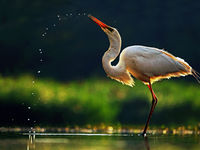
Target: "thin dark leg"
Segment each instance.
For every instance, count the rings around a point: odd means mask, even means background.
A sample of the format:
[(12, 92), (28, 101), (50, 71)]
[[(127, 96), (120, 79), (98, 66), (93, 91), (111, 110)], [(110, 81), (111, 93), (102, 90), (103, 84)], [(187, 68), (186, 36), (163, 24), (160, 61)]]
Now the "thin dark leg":
[(148, 86), (150, 91), (152, 95), (152, 103), (149, 115), (145, 126), (144, 130), (142, 134), (144, 136), (146, 136), (146, 133), (149, 123), (150, 120), (153, 112), (157, 103), (157, 98), (155, 94), (152, 89), (152, 88), (150, 81)]

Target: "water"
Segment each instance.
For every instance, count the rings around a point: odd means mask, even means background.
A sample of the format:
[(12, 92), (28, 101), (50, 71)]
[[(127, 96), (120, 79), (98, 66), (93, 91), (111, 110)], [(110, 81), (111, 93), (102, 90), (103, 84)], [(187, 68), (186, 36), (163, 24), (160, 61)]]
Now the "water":
[(140, 137), (136, 135), (126, 134), (117, 134), (115, 135), (107, 134), (53, 134), (38, 134), (34, 135), (27, 135), (3, 136), (0, 137), (0, 149), (3, 150), (61, 150), (75, 150), (73, 149), (80, 150), (164, 150), (200, 150), (200, 136), (165, 136), (160, 135), (158, 136), (150, 136), (147, 138)]

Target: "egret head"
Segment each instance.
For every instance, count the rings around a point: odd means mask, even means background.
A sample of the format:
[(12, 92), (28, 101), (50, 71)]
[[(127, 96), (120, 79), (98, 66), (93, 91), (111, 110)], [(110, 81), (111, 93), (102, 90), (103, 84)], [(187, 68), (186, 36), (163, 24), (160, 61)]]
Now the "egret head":
[(117, 30), (118, 29), (116, 29), (112, 27), (107, 25), (96, 18), (91, 15), (88, 15), (89, 19), (90, 18), (101, 27), (102, 30), (109, 36), (114, 37), (119, 35), (119, 34)]

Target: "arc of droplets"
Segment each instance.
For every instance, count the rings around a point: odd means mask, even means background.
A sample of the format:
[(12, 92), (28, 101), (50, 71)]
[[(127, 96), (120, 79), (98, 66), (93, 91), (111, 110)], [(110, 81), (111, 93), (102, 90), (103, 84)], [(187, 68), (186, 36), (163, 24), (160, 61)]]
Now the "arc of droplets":
[[(38, 49), (40, 56), (41, 54), (40, 60), (38, 61), (43, 62), (44, 61), (42, 57), (43, 53), (43, 52), (41, 48)], [(47, 31), (49, 31), (49, 27), (47, 27), (46, 26), (45, 31), (42, 35), (44, 37), (46, 34), (47, 36)], [(34, 127), (29, 128), (32, 130), (29, 132), (35, 132), (33, 128)], [(41, 72), (41, 70), (37, 70), (37, 74), (40, 74)], [(32, 92), (32, 96), (35, 96), (35, 94), (36, 93)], [(36, 123), (38, 121), (34, 120), (33, 119), (33, 123)], [(33, 80), (32, 82), (34, 87), (35, 81)], [(28, 109), (29, 110), (32, 108), (29, 106)], [(30, 121), (30, 118), (26, 119), (29, 121)], [(53, 24), (53, 26), (56, 26), (56, 24)], [(38, 97), (38, 100), (40, 100), (40, 97)]]
[[(57, 14), (56, 16), (59, 21), (62, 21), (60, 20), (66, 19), (66, 15), (67, 17), (78, 16), (85, 16), (88, 14), (84, 12), (85, 13), (74, 13), (70, 12), (72, 13), (67, 13), (63, 15)], [(54, 27), (57, 25), (54, 23), (53, 26)], [(45, 36), (45, 34), (44, 34), (41, 36)]]
[[(49, 27), (46, 27), (44, 32), (42, 33), (42, 37), (45, 37), (47, 35), (47, 31), (49, 31)], [(78, 13), (77, 15), (79, 16), (83, 15), (84, 16), (88, 15), (84, 12), (85, 13)], [(65, 16), (73, 16), (73, 13), (68, 13), (70, 14), (65, 14)], [(59, 21), (61, 21), (61, 17), (58, 13), (57, 17)], [(43, 52), (41, 48), (38, 49), (40, 54), (43, 54)], [(35, 85), (35, 81), (34, 80), (32, 81), (33, 87)], [(41, 62), (43, 62), (43, 58), (41, 56), (40, 61)], [(39, 70), (36, 72), (39, 74), (42, 72)], [(33, 97), (34, 95), (35, 97), (35, 93), (34, 92), (31, 93)], [(26, 108), (29, 110), (32, 108), (29, 106)], [(54, 22), (53, 27), (56, 27), (56, 25)], [(30, 121), (30, 118), (27, 118), (28, 121)], [(33, 129), (33, 127), (31, 127), (31, 130), (30, 133)], [(36, 123), (36, 120), (32, 121), (35, 123)], [(40, 97), (37, 99), (40, 100)]]
[(88, 15), (84, 12), (85, 13), (79, 13), (75, 14), (71, 13), (66, 14), (66, 16), (71, 16), (76, 15), (81, 16), (82, 15), (84, 16)]
[[(48, 29), (49, 31), (49, 27), (46, 27), (44, 32), (41, 34), (43, 38), (44, 37), (48, 34), (47, 33)], [(38, 49), (39, 53), (39, 54), (43, 54), (43, 52), (41, 48)], [(35, 86), (35, 82), (33, 79), (32, 83), (33, 87)], [(36, 96), (35, 92), (32, 92), (31, 94), (32, 96)], [(42, 62), (44, 61), (42, 57), (41, 57), (39, 61)], [(38, 69), (37, 74), (40, 74), (42, 72), (39, 70)], [(31, 110), (31, 107), (29, 106), (26, 108), (29, 110)], [(27, 121), (30, 121), (32, 119), (28, 118), (27, 117)], [(56, 25), (57, 24), (53, 24), (54, 28)], [(33, 123), (36, 123), (36, 120), (34, 120)], [(33, 127), (31, 127), (31, 130), (30, 133), (33, 129)], [(37, 99), (40, 100), (40, 97)], [(58, 17), (60, 17), (59, 15)]]
[[(41, 48), (38, 49), (39, 53), (39, 54), (43, 54), (43, 52)], [(35, 80), (33, 80), (32, 82), (33, 88), (35, 85)], [(32, 92), (31, 94), (32, 96), (36, 96), (35, 92)], [(31, 127), (29, 132), (33, 132), (33, 127)], [(48, 33), (45, 32), (41, 35), (44, 36)], [(41, 62), (43, 62), (43, 58), (41, 56), (40, 61)], [(27, 109), (30, 110), (31, 110), (31, 106), (28, 106)], [(27, 119), (28, 122), (31, 120), (29, 116)], [(47, 31), (50, 29), (47, 27), (44, 29)], [(36, 72), (39, 74), (42, 72), (39, 70)], [(36, 120), (34, 120), (33, 123), (36, 123)], [(39, 99), (40, 99), (40, 98), (39, 97)]]

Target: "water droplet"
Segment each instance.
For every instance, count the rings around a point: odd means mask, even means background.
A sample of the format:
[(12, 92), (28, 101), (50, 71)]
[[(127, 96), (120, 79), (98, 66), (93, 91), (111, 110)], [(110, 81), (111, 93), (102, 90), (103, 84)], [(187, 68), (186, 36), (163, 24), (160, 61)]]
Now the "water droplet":
[(32, 92), (31, 94), (34, 95), (36, 94)]
[(83, 13), (84, 17), (86, 14), (87, 13)]
[(32, 81), (33, 85), (35, 82), (36, 81)]
[(33, 128), (34, 127), (29, 128), (32, 130)]
[(43, 62), (43, 59), (40, 59), (40, 62)]
[(57, 15), (58, 19), (60, 16), (61, 15)]
[(68, 16), (68, 14), (65, 15)]
[(14, 118), (12, 118), (11, 121), (14, 121)]
[(57, 24), (53, 24), (54, 28), (56, 25)]
[(44, 53), (42, 52), (41, 50), (40, 54)]
[(34, 120), (34, 122), (35, 124), (36, 120)]
[(48, 27), (46, 27), (46, 30), (48, 30)]
[(80, 15), (80, 13), (77, 14)]
[(41, 51), (41, 49), (38, 50)]
[(45, 35), (46, 34), (42, 34), (43, 38)]
[(70, 16), (72, 16), (72, 13), (70, 13)]
[(28, 107), (29, 111), (31, 108), (32, 107)]
[(37, 71), (38, 75), (41, 71), (39, 70)]
[(30, 121), (30, 118), (26, 119), (29, 121)]

